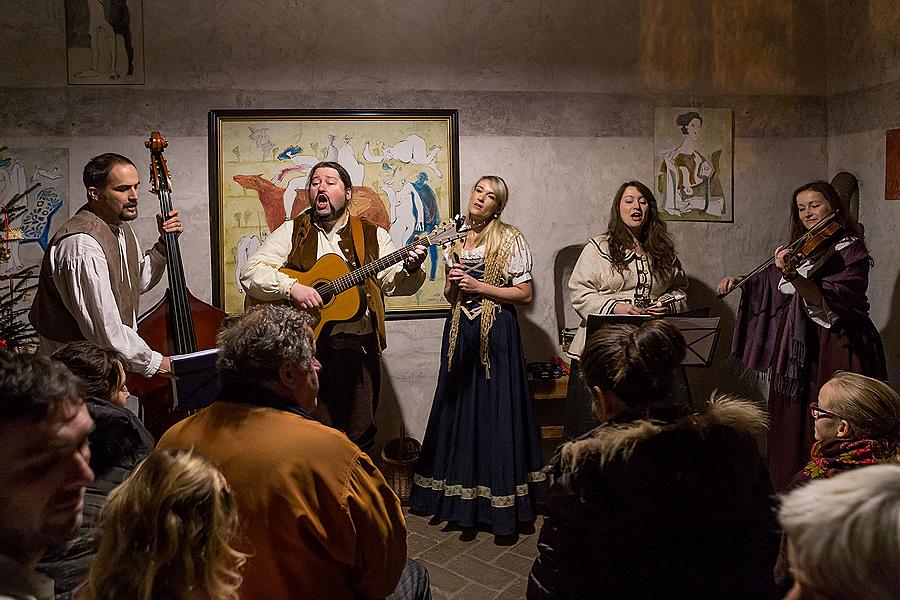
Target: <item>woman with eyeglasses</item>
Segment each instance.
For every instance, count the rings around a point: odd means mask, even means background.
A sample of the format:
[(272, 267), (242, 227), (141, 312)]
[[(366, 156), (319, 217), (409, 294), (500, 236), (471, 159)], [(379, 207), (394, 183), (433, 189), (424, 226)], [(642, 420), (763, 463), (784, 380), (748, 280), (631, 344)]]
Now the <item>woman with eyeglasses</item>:
[[(867, 290), (870, 269), (873, 263), (863, 238), (863, 231), (845, 201), (828, 182), (815, 181), (797, 188), (790, 202), (790, 241), (794, 242), (828, 219), (841, 226), (830, 242), (819, 245), (820, 250), (798, 258), (781, 246), (774, 253), (774, 263), (757, 275), (744, 281), (740, 306), (736, 317), (732, 351), (746, 369), (767, 374), (770, 382), (768, 400), (770, 427), (767, 437), (769, 472), (776, 492), (788, 487), (794, 474), (803, 466), (814, 438), (813, 420), (806, 409), (808, 403), (816, 399), (820, 389), (836, 370), (855, 372), (883, 380), (888, 378), (882, 340), (870, 317)], [(728, 292), (742, 279), (728, 276), (715, 289), (720, 294)]]
[[(900, 399), (896, 391), (882, 381), (854, 373), (838, 371), (820, 389), (817, 401), (809, 403), (807, 413), (814, 424), (815, 437), (807, 464), (793, 476), (788, 489), (798, 488), (812, 480), (830, 478), (842, 472), (873, 464), (900, 462)], [(787, 538), (783, 537), (775, 572), (779, 588), (786, 592), (793, 585), (793, 578), (789, 571)]]
[(831, 477), (842, 471), (866, 465), (888, 462), (895, 463), (900, 461), (900, 395), (884, 382), (858, 374), (839, 371), (820, 389), (818, 401), (809, 404), (810, 416), (814, 419), (815, 439), (809, 461), (794, 477), (792, 487), (813, 479)]

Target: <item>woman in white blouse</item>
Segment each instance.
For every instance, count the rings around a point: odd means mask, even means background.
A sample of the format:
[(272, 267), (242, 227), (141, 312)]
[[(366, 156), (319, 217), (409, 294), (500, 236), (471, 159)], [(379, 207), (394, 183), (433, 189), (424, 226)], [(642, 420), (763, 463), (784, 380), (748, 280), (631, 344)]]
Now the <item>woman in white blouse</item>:
[[(567, 353), (572, 360), (565, 414), (565, 436), (570, 439), (578, 437), (592, 428), (596, 421), (591, 412), (591, 398), (579, 375), (579, 360), (585, 341), (588, 316), (613, 314), (658, 316), (685, 311), (687, 281), (665, 223), (659, 216), (657, 201), (648, 187), (637, 181), (627, 181), (620, 186), (613, 199), (606, 233), (589, 240), (574, 267), (569, 283), (571, 303), (582, 321)], [(684, 380), (683, 373), (679, 372), (680, 380)]]
[(447, 249), (444, 254), (447, 272), (444, 294), (453, 305), (444, 329), (439, 379), (411, 494), (411, 509), (419, 514), (436, 516), (442, 521), (451, 521), (465, 528), (488, 527), (496, 536), (508, 536), (531, 527), (546, 489), (537, 430), (533, 415), (515, 307), (532, 302), (531, 257), (527, 242), (519, 230), (499, 219), (508, 199), (508, 188), (502, 178), (488, 175), (479, 179), (469, 196), (467, 221), (471, 229), (466, 238)]

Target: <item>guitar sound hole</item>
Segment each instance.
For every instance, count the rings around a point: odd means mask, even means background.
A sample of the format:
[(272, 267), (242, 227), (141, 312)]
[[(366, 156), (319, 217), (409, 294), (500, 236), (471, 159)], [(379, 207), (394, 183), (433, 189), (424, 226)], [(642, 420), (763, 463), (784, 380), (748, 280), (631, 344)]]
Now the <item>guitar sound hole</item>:
[(313, 286), (319, 293), (323, 301), (323, 305), (327, 305), (331, 302), (333, 298), (333, 294), (323, 290), (324, 286), (328, 283), (321, 283)]

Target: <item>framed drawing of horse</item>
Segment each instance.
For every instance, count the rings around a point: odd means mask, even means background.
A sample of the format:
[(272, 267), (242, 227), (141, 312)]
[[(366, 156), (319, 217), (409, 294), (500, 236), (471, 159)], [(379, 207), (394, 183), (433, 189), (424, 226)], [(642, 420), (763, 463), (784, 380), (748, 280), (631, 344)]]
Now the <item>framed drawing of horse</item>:
[[(228, 312), (241, 312), (245, 297), (236, 277), (247, 258), (256, 251), (271, 231), (309, 207), (306, 187), (311, 167), (322, 160), (334, 161), (342, 165), (350, 175), (353, 185), (349, 211), (373, 221), (388, 231), (398, 249), (410, 243), (415, 235), (427, 234), (460, 211), (457, 110), (253, 110), (233, 109), (209, 111), (210, 228), (212, 244), (213, 302)], [(386, 318), (413, 318), (442, 316), (450, 306), (443, 297), (444, 275), (439, 247), (431, 246), (425, 265), (427, 282), (415, 296), (386, 298)]]

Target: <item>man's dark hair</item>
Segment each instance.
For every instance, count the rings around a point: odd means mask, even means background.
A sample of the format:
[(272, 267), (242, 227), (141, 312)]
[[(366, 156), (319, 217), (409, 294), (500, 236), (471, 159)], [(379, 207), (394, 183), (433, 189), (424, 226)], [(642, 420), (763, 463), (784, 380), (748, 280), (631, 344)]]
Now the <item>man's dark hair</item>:
[(10, 421), (20, 419), (39, 421), (68, 401), (76, 400), (80, 402), (84, 395), (84, 384), (63, 364), (48, 357), (31, 354), (16, 354), (3, 351), (0, 355), (0, 421)]
[(128, 165), (135, 166), (131, 160), (122, 155), (114, 153), (105, 153), (91, 159), (85, 166), (83, 172), (83, 182), (86, 190), (91, 187), (101, 188), (105, 186), (108, 180), (109, 174), (114, 167), (121, 165)]

